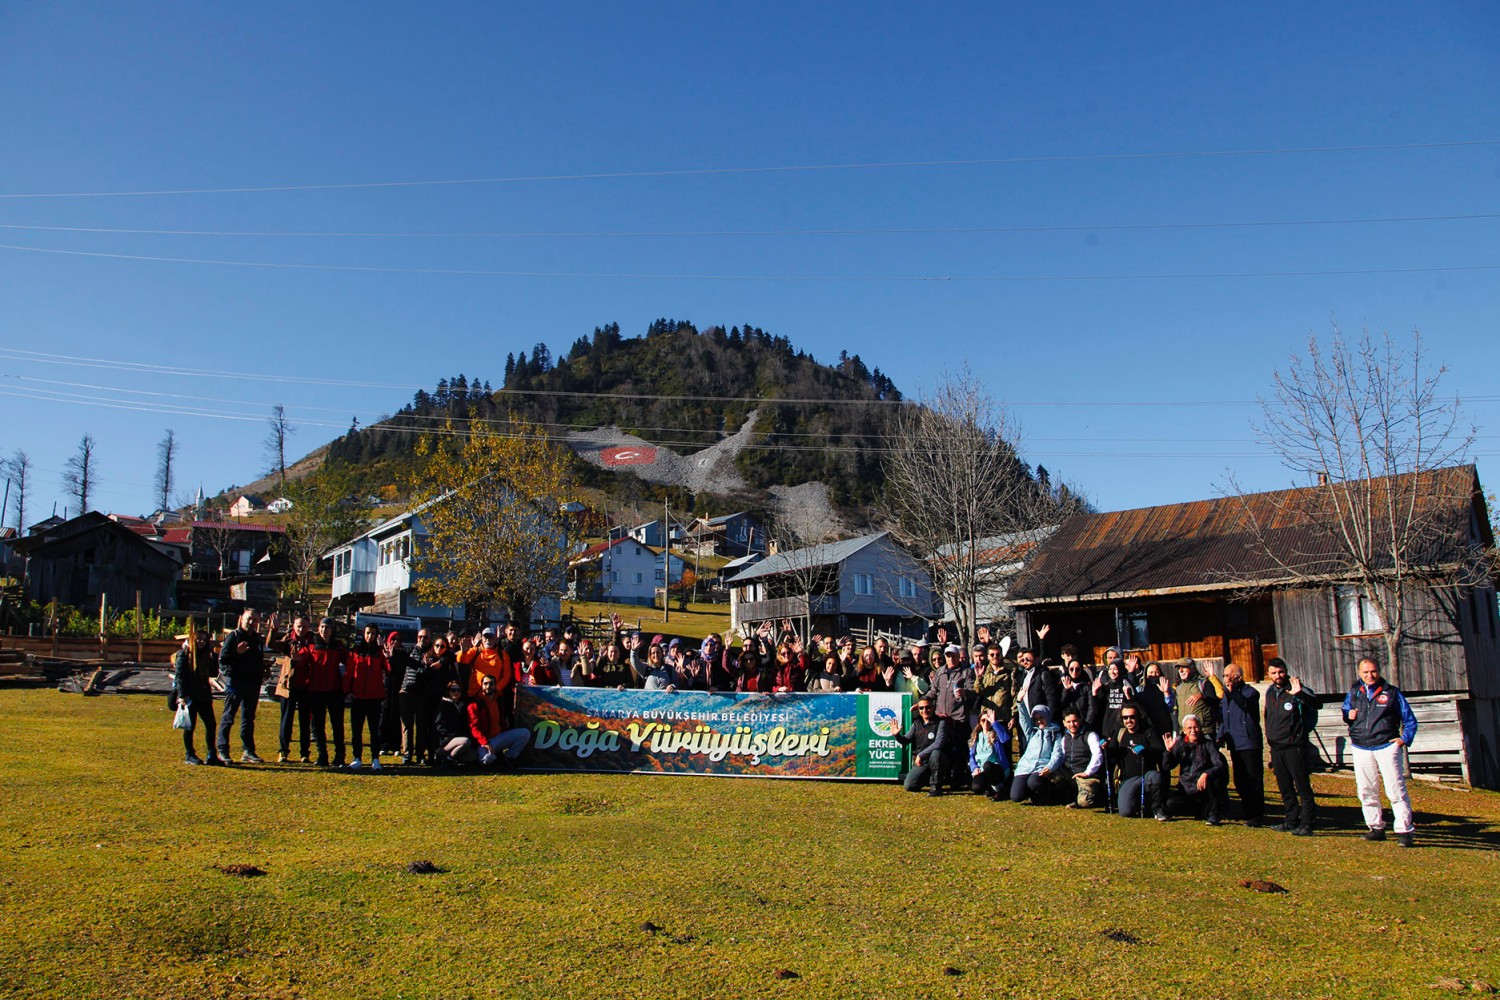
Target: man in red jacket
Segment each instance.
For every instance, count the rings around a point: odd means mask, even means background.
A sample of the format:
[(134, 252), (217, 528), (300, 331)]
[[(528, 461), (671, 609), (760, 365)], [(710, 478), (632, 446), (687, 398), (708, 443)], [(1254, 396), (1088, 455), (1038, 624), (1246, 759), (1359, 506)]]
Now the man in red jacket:
[(370, 736), (372, 770), (380, 770), (381, 721), (386, 695), (386, 679), (390, 666), (385, 652), (379, 643), (377, 627), (368, 623), (364, 628), (362, 640), (348, 651), (342, 689), (351, 701), (353, 757), (348, 766), (352, 770), (362, 767), (363, 736), (367, 726)]
[(530, 731), (522, 727), (505, 729), (495, 678), (486, 674), (482, 679), (479, 692), (467, 707), (470, 732), (478, 745), (481, 764), (491, 765), (503, 762), (508, 765), (513, 764), (529, 743)]
[(326, 722), (331, 720), (335, 745), (334, 767), (343, 766), (345, 746), (344, 731), (344, 674), (346, 670), (348, 650), (335, 635), (335, 624), (331, 618), (323, 618), (319, 623), (316, 639), (301, 650), (294, 661), (294, 676), (299, 667), (306, 680), (306, 688), (312, 708), (313, 736), (318, 752), (317, 765), (328, 766), (326, 739)]

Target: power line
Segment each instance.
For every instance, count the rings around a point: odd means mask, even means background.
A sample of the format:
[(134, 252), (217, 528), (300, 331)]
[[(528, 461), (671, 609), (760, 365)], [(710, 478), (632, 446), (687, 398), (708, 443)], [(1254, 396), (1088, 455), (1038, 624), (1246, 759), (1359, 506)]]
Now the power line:
[(1279, 270), (1227, 272), (1183, 272), (1092, 274), (1015, 273), (928, 275), (909, 274), (677, 273), (509, 270), (463, 268), (409, 267), (258, 261), (114, 253), (6, 244), (0, 244), (0, 248), (21, 252), (162, 263), (172, 263), (279, 270), (301, 270), (364, 273), (522, 278), (686, 281), (897, 282), (901, 283), (984, 282), (1065, 282), (1361, 276), (1397, 274), (1450, 273), (1500, 270), (1500, 264), (1450, 265), (1377, 268), (1348, 268), (1317, 270)]
[(968, 167), (1080, 162), (1220, 158), (1426, 150), (1500, 145), (1500, 139), (1472, 139), (1418, 143), (1396, 143), (1332, 146), (1243, 148), (1238, 149), (1020, 155), (1007, 157), (720, 167), (518, 175), (449, 179), (409, 180), (164, 189), (0, 194), (0, 200), (172, 196), (186, 195), (272, 193), (508, 184), (544, 182), (660, 178), (691, 176), (738, 175), (950, 167)]
[(0, 224), (0, 230), (117, 235), (181, 236), (235, 238), (356, 239), (374, 238), (383, 239), (408, 238), (517, 239), (714, 238), (834, 236), (866, 236), (967, 235), (1155, 231), (1374, 225), (1489, 220), (1500, 219), (1500, 212), (1444, 215), (1200, 222), (1146, 223), (1137, 224), (891, 227), (718, 230), (564, 231), (255, 231), (127, 228)]

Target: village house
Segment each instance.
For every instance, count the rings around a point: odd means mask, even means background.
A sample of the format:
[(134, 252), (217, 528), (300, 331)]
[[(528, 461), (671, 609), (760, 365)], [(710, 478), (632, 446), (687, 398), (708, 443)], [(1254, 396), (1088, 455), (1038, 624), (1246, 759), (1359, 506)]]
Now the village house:
[(176, 608), (176, 585), (183, 567), (174, 547), (163, 545), (99, 512), (90, 512), (64, 521), (49, 519), (50, 526), (13, 542), (14, 549), (25, 560), (27, 593), (40, 604), (53, 601), (80, 608), (97, 608), (102, 595), (119, 606), (134, 600), (139, 591), (143, 608)]
[[(936, 575), (941, 579), (944, 562), (966, 562), (972, 550), (974, 561), (974, 606), (973, 621), (977, 624), (1010, 622), (1015, 614), (1008, 600), (1011, 584), (1040, 544), (1056, 530), (1056, 525), (988, 537), (973, 542), (940, 547), (934, 560)], [(952, 606), (950, 595), (945, 594), (943, 600), (943, 621), (952, 622), (959, 620), (958, 609)]]
[[(412, 566), (412, 556), (425, 542), (427, 534), (418, 509), (404, 512), (375, 526), (363, 534), (324, 553), (323, 558), (332, 564), (331, 610), (366, 610), (378, 614), (438, 620), (465, 620), (482, 617), (503, 617), (503, 610), (483, 615), (483, 609), (429, 603), (420, 597), (417, 587), (419, 578)], [(533, 620), (556, 621), (560, 613), (560, 601), (555, 597), (543, 597), (532, 610)]]
[(258, 495), (252, 494), (242, 494), (228, 506), (228, 513), (231, 517), (242, 518), (264, 511), (266, 508), (264, 499)]
[(924, 632), (939, 610), (926, 568), (892, 540), (887, 531), (861, 537), (776, 553), (743, 570), (728, 582), (732, 626), (748, 635), (764, 621), (801, 620), (811, 630), (831, 635), (857, 629), (903, 633), (914, 630)]
[(760, 521), (745, 511), (718, 517), (698, 517), (684, 532), (683, 547), (695, 552), (700, 557), (713, 555), (735, 558), (753, 554), (765, 554), (767, 546), (766, 533)]
[[(1357, 659), (1375, 655), (1392, 681), (1420, 702), (1433, 727), (1412, 755), (1414, 767), (1430, 752), (1452, 761), (1475, 784), (1500, 788), (1496, 752), (1500, 723), (1500, 647), (1494, 581), (1462, 588), (1437, 584), (1413, 588), (1413, 626), (1399, 665), (1387, 664), (1383, 625), (1366, 593), (1335, 574), (1311, 577), (1288, 568), (1326, 564), (1334, 544), (1308, 521), (1287, 513), (1298, 508), (1294, 490), (1077, 516), (1063, 523), (1036, 551), (1010, 588), (1019, 636), (1034, 636), (1047, 625), (1042, 655), (1055, 655), (1063, 644), (1077, 644), (1084, 658), (1102, 664), (1109, 645), (1164, 663), (1189, 656), (1217, 675), (1227, 662), (1238, 664), (1251, 682), (1263, 678), (1267, 660), (1279, 656), (1321, 696), (1341, 698), (1356, 676)], [(1464, 466), (1433, 472), (1431, 496), (1445, 497), (1442, 518), (1450, 551), (1495, 544), (1475, 467)], [(1259, 524), (1273, 526), (1259, 541), (1247, 526), (1247, 508)], [(1343, 751), (1335, 732), (1324, 753), (1336, 764)], [(1455, 734), (1446, 746), (1436, 737), (1444, 725)], [(1331, 734), (1339, 727), (1336, 710), (1330, 724)]]
[(595, 544), (584, 549), (569, 563), (574, 599), (650, 605), (656, 600), (657, 590), (665, 585), (667, 574), (664, 564), (670, 565), (672, 584), (680, 582), (688, 564), (676, 554), (657, 550), (628, 537)]

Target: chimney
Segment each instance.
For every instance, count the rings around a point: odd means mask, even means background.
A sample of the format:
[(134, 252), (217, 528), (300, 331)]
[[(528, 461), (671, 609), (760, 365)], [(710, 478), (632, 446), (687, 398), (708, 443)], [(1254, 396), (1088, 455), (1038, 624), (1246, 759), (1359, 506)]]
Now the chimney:
[(1326, 487), (1329, 482), (1329, 478), (1327, 472), (1319, 472), (1317, 475), (1317, 485), (1320, 487)]

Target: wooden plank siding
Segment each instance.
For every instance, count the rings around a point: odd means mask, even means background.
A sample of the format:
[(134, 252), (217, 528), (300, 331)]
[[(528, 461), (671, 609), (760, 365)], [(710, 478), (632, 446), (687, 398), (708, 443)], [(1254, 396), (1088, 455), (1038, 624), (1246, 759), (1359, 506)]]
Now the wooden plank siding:
[[(1455, 695), (1421, 695), (1408, 697), (1408, 701), (1418, 724), (1417, 738), (1407, 754), (1413, 772), (1439, 772), (1466, 776), (1465, 747), (1465, 732), (1461, 722), (1461, 703), (1468, 700)], [(1339, 690), (1331, 700), (1325, 697), (1312, 741), (1327, 765), (1336, 769), (1352, 768), (1352, 752), (1348, 740), (1348, 726), (1342, 721), (1341, 709), (1343, 693)]]
[(1403, 646), (1402, 662), (1392, 669), (1386, 661), (1384, 638), (1379, 634), (1347, 636), (1337, 635), (1337, 617), (1331, 588), (1278, 590), (1274, 602), (1280, 653), (1292, 671), (1322, 694), (1346, 691), (1357, 677), (1357, 662), (1363, 655), (1371, 655), (1381, 664), (1383, 674), (1405, 692), (1468, 692), (1469, 680), (1464, 644), (1455, 616), (1462, 610), (1455, 608), (1451, 589), (1414, 591), (1411, 599), (1414, 605), (1409, 639)]

